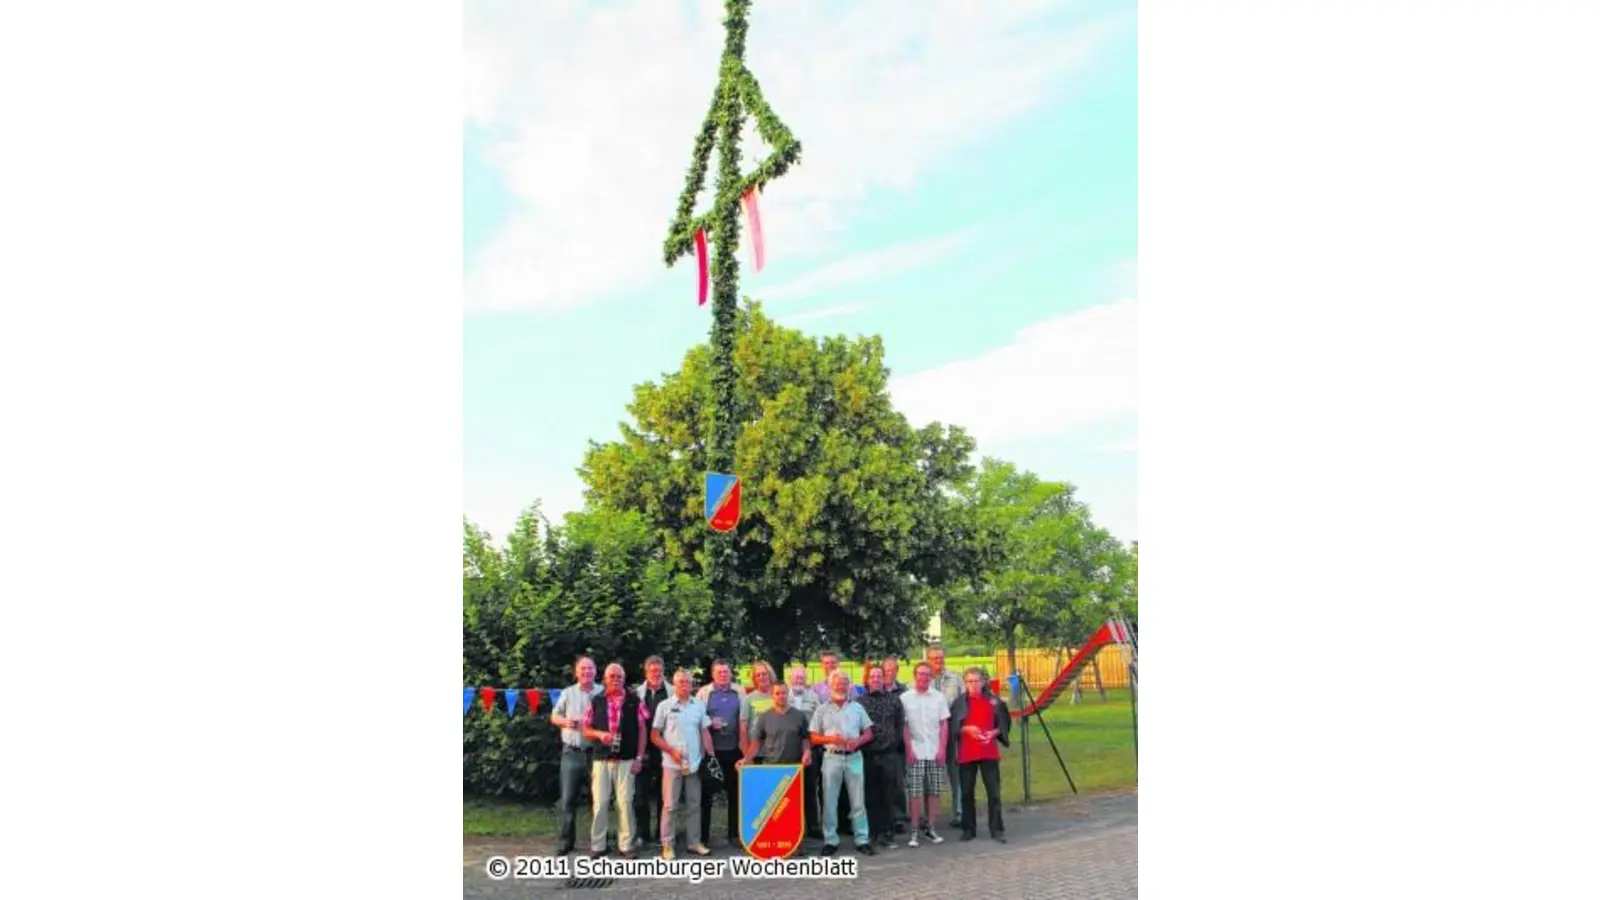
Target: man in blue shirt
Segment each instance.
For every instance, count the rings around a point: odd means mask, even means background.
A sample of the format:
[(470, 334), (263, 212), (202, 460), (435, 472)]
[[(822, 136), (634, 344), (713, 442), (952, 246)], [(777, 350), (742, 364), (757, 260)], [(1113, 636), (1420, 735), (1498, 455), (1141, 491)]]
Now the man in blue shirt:
[(700, 698), (704, 704), (709, 718), (715, 758), (723, 774), (720, 782), (713, 778), (702, 784), (702, 803), (700, 811), (702, 831), (708, 838), (710, 834), (713, 796), (719, 791), (725, 794), (727, 802), (727, 838), (730, 846), (740, 847), (739, 827), (737, 764), (743, 755), (740, 743), (740, 714), (744, 696), (742, 687), (732, 684), (732, 667), (726, 659), (716, 659), (712, 666), (712, 683), (702, 690)]
[(830, 856), (837, 852), (839, 844), (837, 807), (842, 785), (848, 795), (855, 848), (859, 854), (876, 855), (871, 843), (864, 801), (864, 768), (860, 747), (873, 741), (872, 725), (863, 707), (849, 698), (849, 679), (843, 672), (835, 672), (830, 681), (830, 700), (817, 708), (810, 725), (812, 745), (824, 747), (822, 766), (824, 833), (823, 855)]

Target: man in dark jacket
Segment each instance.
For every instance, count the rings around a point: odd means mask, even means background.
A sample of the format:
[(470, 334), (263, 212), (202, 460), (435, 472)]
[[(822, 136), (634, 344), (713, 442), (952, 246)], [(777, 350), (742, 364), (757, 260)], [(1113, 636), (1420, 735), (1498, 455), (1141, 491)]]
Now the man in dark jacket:
[[(649, 835), (652, 840), (659, 832), (659, 813), (662, 802), (662, 755), (660, 749), (647, 740), (646, 753), (642, 770), (636, 778), (634, 789), (634, 816), (637, 836), (634, 849), (638, 849)], [(663, 659), (653, 655), (645, 661), (645, 680), (635, 689), (648, 723), (653, 722), (657, 706), (671, 694), (671, 688), (665, 681)]]
[(1005, 703), (988, 690), (988, 680), (982, 668), (968, 668), (964, 676), (965, 690), (951, 707), (952, 732), (958, 734), (958, 761), (964, 802), (960, 824), (962, 841), (972, 840), (976, 835), (975, 811), (976, 807), (975, 787), (980, 776), (986, 796), (990, 837), (1002, 843), (1006, 842), (1001, 807), (1000, 758), (999, 746), (1009, 747), (1010, 713)]
[(860, 701), (872, 724), (873, 741), (867, 746), (864, 761), (869, 829), (875, 841), (886, 847), (895, 848), (894, 831), (894, 798), (904, 793), (903, 766), (905, 715), (898, 695), (887, 689), (883, 666), (875, 665), (868, 670), (867, 680), (868, 690)]
[(605, 669), (603, 694), (595, 698), (588, 710), (583, 729), (584, 737), (592, 742), (592, 799), (591, 856), (602, 856), (607, 852), (608, 808), (614, 800), (619, 819), (618, 850), (624, 858), (633, 858), (635, 838), (633, 808), (634, 779), (642, 768), (649, 725), (636, 693), (625, 690), (623, 665), (612, 663)]

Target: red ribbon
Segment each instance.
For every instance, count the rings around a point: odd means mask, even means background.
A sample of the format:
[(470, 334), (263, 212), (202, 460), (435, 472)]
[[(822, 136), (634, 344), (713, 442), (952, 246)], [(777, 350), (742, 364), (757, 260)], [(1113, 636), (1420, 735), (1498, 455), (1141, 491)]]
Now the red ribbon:
[(760, 272), (764, 266), (765, 259), (764, 240), (758, 205), (757, 187), (753, 187), (742, 198), (749, 224), (754, 265), (755, 272)]
[(698, 272), (698, 305), (704, 306), (707, 300), (708, 284), (708, 257), (705, 234), (703, 229), (698, 229), (695, 235), (695, 243)]

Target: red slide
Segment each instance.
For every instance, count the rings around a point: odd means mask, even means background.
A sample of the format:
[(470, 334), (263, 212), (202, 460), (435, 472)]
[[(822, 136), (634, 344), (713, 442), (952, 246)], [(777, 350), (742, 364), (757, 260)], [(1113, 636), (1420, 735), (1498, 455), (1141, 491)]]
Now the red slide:
[(1129, 642), (1125, 629), (1116, 623), (1104, 623), (1066, 665), (1052, 682), (1036, 696), (1034, 703), (1024, 709), (1011, 711), (1012, 718), (1019, 718), (1045, 710), (1066, 690), (1082, 667), (1088, 664), (1101, 649), (1112, 644), (1125, 644)]

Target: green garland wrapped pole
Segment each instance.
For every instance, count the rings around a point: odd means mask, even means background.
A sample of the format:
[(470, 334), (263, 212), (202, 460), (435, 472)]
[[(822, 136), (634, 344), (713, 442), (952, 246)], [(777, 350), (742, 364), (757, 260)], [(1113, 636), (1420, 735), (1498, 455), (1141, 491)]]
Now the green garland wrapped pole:
[[(707, 448), (707, 471), (718, 473), (734, 473), (734, 450), (740, 425), (735, 418), (734, 328), (738, 302), (738, 269), (739, 217), (741, 197), (753, 189), (760, 190), (799, 161), (801, 146), (765, 102), (758, 83), (745, 66), (744, 56), (751, 0), (726, 0), (724, 24), (726, 35), (716, 90), (706, 117), (695, 140), (692, 161), (663, 250), (667, 267), (694, 250), (697, 233), (708, 232), (713, 250), (711, 265), (712, 299), (712, 423)], [(736, 532), (720, 533), (708, 529), (707, 576), (714, 596), (723, 600), (731, 598), (736, 549)], [(772, 149), (772, 154), (749, 175), (739, 176), (740, 138), (746, 114), (754, 116), (759, 135)], [(712, 146), (719, 150), (715, 197), (710, 211), (698, 218), (693, 217), (694, 202), (704, 186)], [(737, 648), (743, 611), (736, 613), (726, 637)]]

